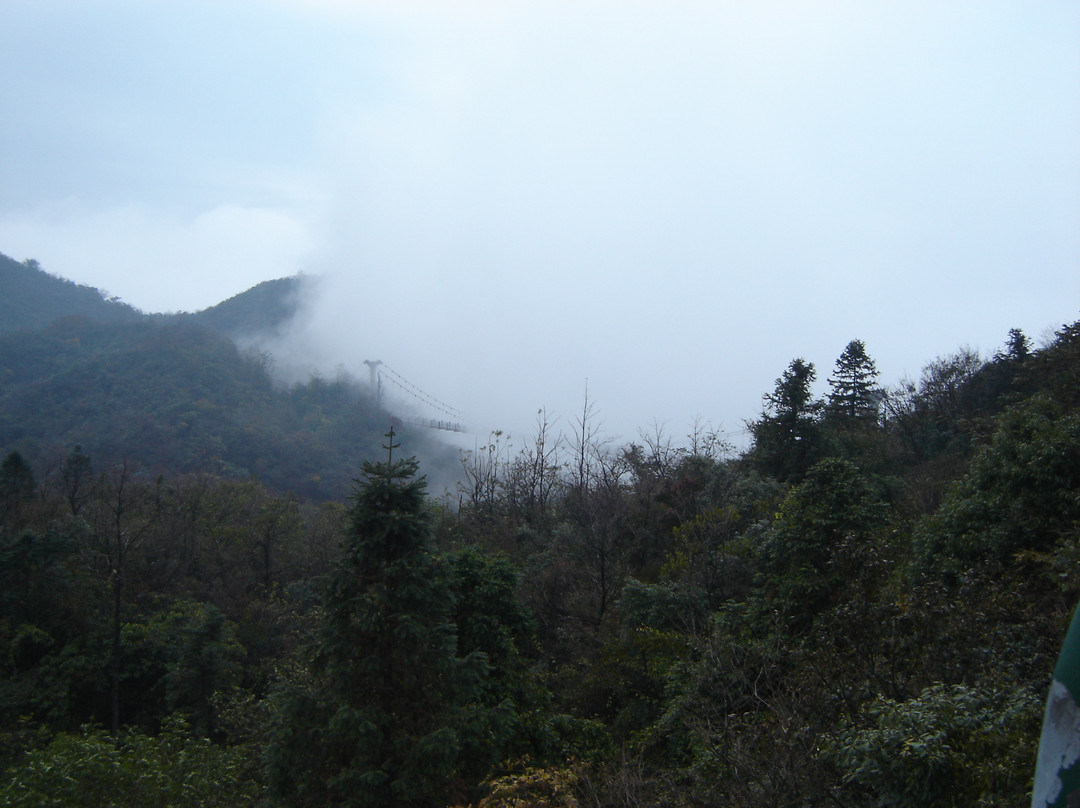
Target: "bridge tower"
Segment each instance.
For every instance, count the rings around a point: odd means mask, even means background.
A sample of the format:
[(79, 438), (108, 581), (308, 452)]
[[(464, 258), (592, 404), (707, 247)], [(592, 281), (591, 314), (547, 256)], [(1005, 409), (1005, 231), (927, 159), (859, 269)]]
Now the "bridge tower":
[(364, 364), (369, 367), (370, 384), (371, 388), (375, 395), (377, 406), (381, 406), (381, 397), (382, 391), (381, 378), (376, 368), (384, 363), (380, 360), (364, 360)]

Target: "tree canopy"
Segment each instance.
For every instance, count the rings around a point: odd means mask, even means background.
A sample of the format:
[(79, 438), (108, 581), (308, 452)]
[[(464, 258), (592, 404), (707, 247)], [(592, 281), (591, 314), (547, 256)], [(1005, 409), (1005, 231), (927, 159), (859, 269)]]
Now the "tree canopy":
[[(814, 364), (800, 356), (780, 373), (742, 452), (707, 430), (677, 442), (658, 426), (625, 446), (608, 441), (586, 407), (568, 437), (539, 417), (536, 437), (518, 449), (501, 433), (463, 459), (459, 498), (429, 497), (413, 433), (391, 429), (377, 454), (361, 447), (377, 419), (336, 420), (356, 402), (343, 379), (275, 389), (262, 369), (208, 332), (152, 323), (100, 326), (66, 321), (4, 356), (4, 380), (0, 444), (0, 805), (412, 806), (518, 808), (523, 805), (760, 808), (767, 806), (1018, 805), (1028, 801), (1042, 703), (1059, 644), (1080, 596), (1080, 324), (1067, 325), (1037, 348), (1015, 329), (988, 361), (965, 347), (929, 361), (919, 377), (883, 391), (862, 341), (850, 341), (819, 399)], [(301, 474), (240, 474), (236, 465), (171, 465), (170, 434), (194, 452), (215, 445), (195, 424), (215, 412), (247, 436), (245, 470), (295, 465)], [(353, 497), (328, 500), (295, 480), (330, 471), (307, 441), (350, 444), (333, 463), (356, 457)], [(123, 413), (98, 412), (95, 397), (80, 398), (75, 356), (125, 388)], [(185, 345), (191, 354), (166, 386), (141, 385), (122, 365), (157, 367), (153, 346)], [(80, 435), (112, 419), (156, 459), (114, 457)], [(92, 403), (57, 436), (28, 437), (34, 411), (72, 412)], [(275, 424), (281, 441), (260, 442), (255, 424)]]
[(867, 353), (863, 340), (856, 339), (849, 342), (836, 362), (834, 373), (827, 379), (831, 389), (827, 403), (827, 411), (832, 417), (844, 419), (850, 422), (874, 422), (879, 414), (882, 391), (875, 385), (879, 375), (874, 362)]

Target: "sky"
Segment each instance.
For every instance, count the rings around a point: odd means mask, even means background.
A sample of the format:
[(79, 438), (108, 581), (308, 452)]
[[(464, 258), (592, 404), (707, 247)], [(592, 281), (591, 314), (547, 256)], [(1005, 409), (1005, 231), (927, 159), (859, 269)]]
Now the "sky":
[(815, 364), (821, 388), (849, 340), (862, 339), (887, 386), (964, 347), (992, 356), (1015, 326), (1037, 342), (1080, 317), (1080, 5), (1073, 0), (786, 1), (435, 0), (3, 0), (0, 20), (0, 252), (104, 291), (147, 311), (198, 311), (269, 279), (303, 273), (322, 278), (282, 352), (282, 367), (364, 373), (363, 360), (380, 360), (420, 389), (457, 409), (479, 441), (495, 428), (527, 440), (541, 408), (555, 424), (572, 429), (588, 397), (596, 424), (617, 444), (662, 430), (678, 442), (696, 427), (722, 431), (737, 444), (788, 363), (799, 356)]

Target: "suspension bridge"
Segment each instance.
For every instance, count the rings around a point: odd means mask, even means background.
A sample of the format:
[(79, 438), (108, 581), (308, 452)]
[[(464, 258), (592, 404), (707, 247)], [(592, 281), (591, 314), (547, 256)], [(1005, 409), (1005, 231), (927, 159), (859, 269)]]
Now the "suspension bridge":
[(426, 411), (435, 413), (435, 417), (426, 417), (422, 415), (408, 415), (401, 418), (404, 422), (411, 425), (452, 432), (465, 432), (466, 428), (462, 423), (463, 417), (460, 411), (417, 387), (380, 360), (364, 360), (364, 364), (368, 367), (371, 387), (380, 406), (382, 403), (384, 383), (392, 385), (410, 400), (421, 403)]

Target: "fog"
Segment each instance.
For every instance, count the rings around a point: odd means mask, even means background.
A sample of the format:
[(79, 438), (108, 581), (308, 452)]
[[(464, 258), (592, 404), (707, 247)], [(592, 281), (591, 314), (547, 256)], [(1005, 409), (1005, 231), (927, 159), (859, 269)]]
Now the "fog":
[(644, 3), (221, 3), (148, 6), (96, 1), (3, 5), (0, 24), (11, 40), (0, 65), (14, 80), (0, 94), (8, 131), (0, 139), (0, 250), (155, 311), (204, 308), (263, 280), (300, 271), (322, 278), (287, 340), (275, 346), (282, 368), (368, 373), (363, 360), (377, 360), (460, 413), (478, 440), (494, 429), (527, 435), (540, 408), (565, 425), (580, 415), (587, 394), (608, 436), (622, 442), (658, 424), (679, 440), (699, 423), (727, 431), (735, 442), (788, 362), (799, 355), (815, 363), (822, 384), (849, 339), (862, 338), (887, 384), (966, 344), (990, 355), (1016, 326), (1034, 338), (1077, 317), (1080, 286), (1080, 8), (1072, 3)]

